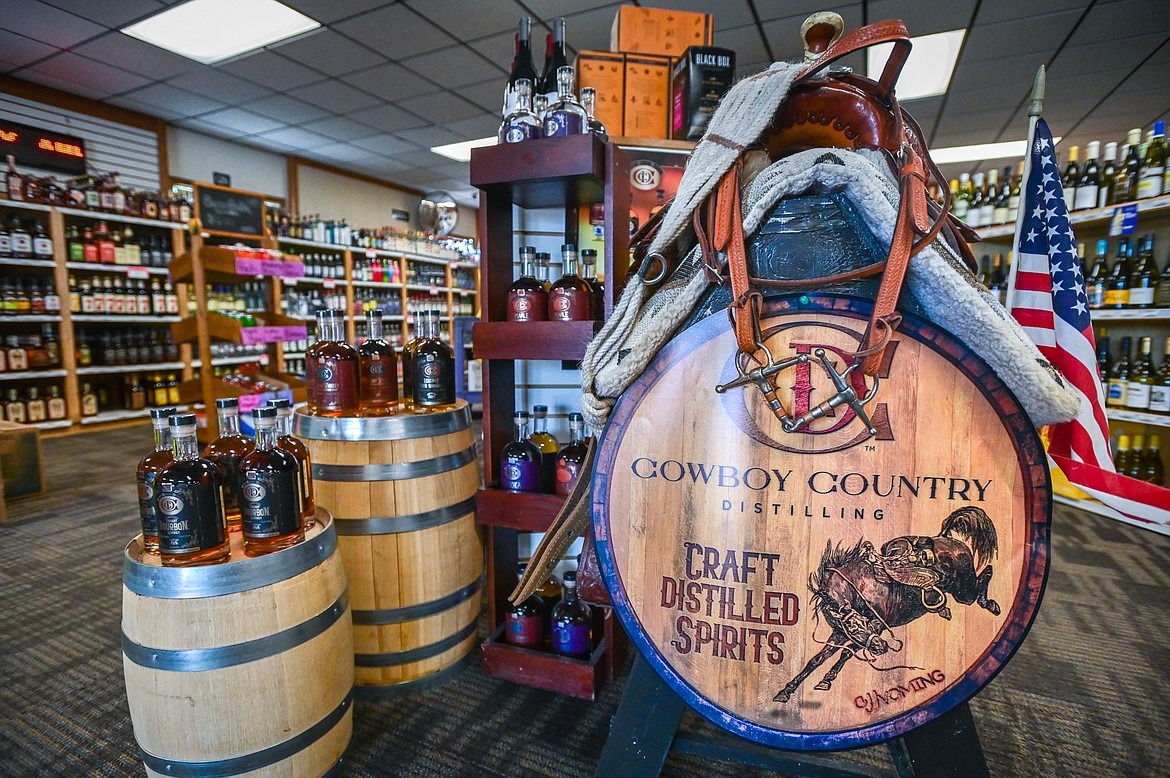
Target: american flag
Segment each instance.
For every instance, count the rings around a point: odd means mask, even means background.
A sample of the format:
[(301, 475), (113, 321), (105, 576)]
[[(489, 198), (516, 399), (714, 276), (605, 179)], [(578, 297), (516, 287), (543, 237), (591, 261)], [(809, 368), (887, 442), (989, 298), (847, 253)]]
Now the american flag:
[(1112, 460), (1104, 399), (1097, 369), (1096, 346), (1081, 269), (1055, 156), (1055, 144), (1046, 122), (1038, 118), (1030, 141), (1015, 241), (1016, 252), (1009, 296), (1010, 311), (1042, 352), (1081, 396), (1081, 409), (1075, 420), (1051, 427), (1049, 456), (1073, 483), (1124, 518), (1142, 523), (1170, 524), (1170, 490), (1117, 474)]

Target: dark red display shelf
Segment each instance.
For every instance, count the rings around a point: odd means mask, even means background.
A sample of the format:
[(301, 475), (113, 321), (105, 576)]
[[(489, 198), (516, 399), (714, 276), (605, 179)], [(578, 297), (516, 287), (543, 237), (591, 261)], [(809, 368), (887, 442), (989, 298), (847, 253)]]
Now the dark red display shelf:
[(605, 189), (606, 145), (593, 135), (578, 135), (560, 138), (549, 138), (519, 143), (483, 147), (472, 150), (471, 184), (494, 195), (505, 195), (522, 208), (573, 207), (579, 204), (602, 201)]
[(545, 532), (564, 503), (564, 496), (527, 492), (507, 492), (493, 484), (478, 491), (476, 495), (476, 514), (477, 522), (483, 525), (503, 527), (524, 531)]
[(543, 322), (478, 322), (473, 325), (474, 357), (482, 359), (579, 360), (583, 358), (587, 346), (602, 325), (601, 321), (574, 321), (568, 322), (547, 321)]

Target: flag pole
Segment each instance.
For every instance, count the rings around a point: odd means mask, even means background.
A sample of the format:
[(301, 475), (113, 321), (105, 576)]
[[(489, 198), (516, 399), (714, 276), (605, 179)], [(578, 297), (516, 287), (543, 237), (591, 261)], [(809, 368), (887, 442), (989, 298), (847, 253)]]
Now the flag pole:
[[(1039, 67), (1035, 76), (1028, 116), (1029, 124), (1024, 159), (1024, 166), (1020, 186), (1025, 187), (1029, 177), (1031, 165), (1031, 151), (1034, 140), (1036, 124), (1042, 113), (1045, 96), (1046, 68), (1042, 63)], [(1010, 313), (1014, 300), (1015, 290), (1019, 261), (1018, 256), (1014, 256), (1009, 272), (1005, 307)], [(1023, 221), (1025, 217), (1024, 207), (1025, 193), (1021, 192), (1016, 221), (1013, 243), (1013, 252), (1019, 249)]]

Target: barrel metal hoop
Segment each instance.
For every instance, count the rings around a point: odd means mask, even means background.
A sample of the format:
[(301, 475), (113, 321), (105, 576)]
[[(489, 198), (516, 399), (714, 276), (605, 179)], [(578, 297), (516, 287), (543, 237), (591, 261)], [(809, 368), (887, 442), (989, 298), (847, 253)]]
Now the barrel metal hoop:
[(295, 432), (298, 437), (314, 440), (333, 440), (355, 442), (390, 440), (403, 440), (439, 436), (470, 428), (471, 424), (470, 407), (466, 404), (447, 412), (428, 414), (409, 414), (381, 417), (329, 417), (311, 416), (301, 412), (295, 414)]
[(358, 700), (377, 701), (399, 698), (425, 692), (442, 685), (474, 663), (478, 655), (475, 651), (470, 652), (448, 667), (418, 679), (398, 683), (374, 685), (359, 685), (355, 687), (355, 695)]
[(323, 611), (301, 623), (271, 635), (231, 645), (211, 648), (163, 649), (138, 644), (122, 632), (122, 648), (124, 656), (133, 663), (146, 668), (177, 672), (198, 672), (226, 668), (275, 656), (315, 638), (326, 631), (344, 615), (348, 604), (347, 592), (343, 591), (336, 601)]
[(131, 591), (142, 596), (164, 599), (186, 599), (221, 596), (264, 587), (299, 575), (323, 563), (337, 548), (337, 532), (335, 524), (331, 520), (327, 527), (319, 534), (293, 547), (259, 557), (212, 566), (186, 567), (159, 567), (143, 564), (130, 557), (128, 545), (123, 564), (123, 584)]
[(378, 535), (417, 531), (450, 523), (475, 511), (475, 497), (473, 496), (458, 503), (433, 510), (419, 513), (395, 516), (362, 518), (349, 518), (335, 517), (338, 534), (343, 535)]
[(478, 619), (473, 619), (469, 624), (457, 632), (438, 642), (405, 651), (376, 654), (355, 654), (355, 665), (359, 667), (377, 667), (396, 666), (430, 658), (440, 654), (454, 647), (476, 632), (478, 628)]
[(415, 620), (443, 612), (467, 600), (479, 592), (483, 584), (483, 577), (479, 576), (468, 585), (446, 596), (429, 602), (392, 609), (374, 610), (352, 610), (353, 622), (355, 626), (372, 626), (392, 624)]
[(283, 742), (256, 752), (222, 760), (199, 762), (187, 762), (170, 760), (148, 753), (139, 746), (139, 754), (146, 766), (157, 773), (182, 778), (223, 778), (253, 771), (275, 764), (307, 748), (333, 729), (350, 709), (353, 701), (354, 692), (352, 688), (338, 706), (324, 718), (303, 732)]
[(359, 482), (405, 480), (442, 473), (457, 469), (475, 461), (476, 453), (474, 445), (465, 450), (429, 459), (407, 462), (371, 464), (362, 465), (312, 464), (312, 477), (318, 480), (334, 482)]

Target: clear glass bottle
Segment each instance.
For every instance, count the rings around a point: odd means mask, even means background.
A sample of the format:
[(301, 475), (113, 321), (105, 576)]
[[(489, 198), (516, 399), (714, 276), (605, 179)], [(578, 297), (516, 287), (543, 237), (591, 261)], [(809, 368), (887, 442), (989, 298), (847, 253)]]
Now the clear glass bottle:
[(358, 347), (360, 370), (360, 411), (363, 416), (387, 416), (396, 412), (398, 401), (398, 359), (394, 347), (383, 338), (383, 310), (376, 308), (367, 311), (367, 340)]
[(1164, 140), (1165, 130), (1165, 121), (1159, 120), (1154, 123), (1153, 137), (1146, 150), (1137, 187), (1137, 199), (1144, 199), (1158, 196), (1163, 193), (1164, 174), (1166, 170), (1167, 150)]
[(292, 546), (304, 540), (299, 462), (294, 455), (278, 447), (277, 409), (269, 406), (252, 410), (252, 418), (256, 433), (256, 448), (239, 462), (239, 472), (244, 550), (246, 556), (258, 556)]
[(507, 321), (545, 321), (548, 317), (548, 294), (545, 287), (536, 277), (535, 246), (521, 246), (519, 251), (521, 263), (520, 277), (509, 287), (508, 296)]
[(588, 119), (585, 111), (575, 97), (575, 75), (573, 67), (565, 65), (557, 69), (557, 85), (558, 93), (557, 100), (549, 106), (544, 115), (544, 137), (563, 137), (580, 134), (586, 131)]
[(503, 490), (513, 492), (541, 492), (541, 451), (529, 438), (529, 414), (525, 411), (518, 411), (514, 413), (515, 435), (514, 440), (505, 445), (501, 452), (500, 475), (500, 486)]
[(597, 119), (595, 114), (596, 102), (596, 90), (592, 87), (583, 87), (580, 91), (580, 99), (582, 107), (586, 114), (586, 131), (599, 137), (600, 141), (607, 142), (609, 139), (608, 132), (603, 124)]
[(173, 462), (172, 442), (168, 424), (168, 418), (176, 412), (176, 408), (153, 408), (150, 413), (154, 436), (154, 449), (141, 459), (137, 467), (137, 487), (144, 548), (147, 553), (159, 554), (159, 541), (158, 534), (159, 518), (157, 502), (157, 477), (164, 468)]
[(293, 411), (292, 402), (285, 398), (270, 399), (266, 405), (277, 409), (277, 447), (293, 455), (298, 461), (299, 484), (303, 523), (306, 531), (316, 524), (315, 516), (316, 512), (314, 488), (311, 472), (311, 457), (307, 446), (293, 434)]
[(454, 408), (456, 401), (454, 374), (454, 355), (452, 349), (439, 338), (440, 317), (439, 310), (421, 311), (416, 317), (419, 329), (410, 357), (411, 361), (412, 400), (414, 413), (442, 412)]
[(578, 599), (576, 588), (576, 571), (567, 571), (563, 577), (564, 599), (555, 606), (552, 613), (552, 649), (555, 653), (579, 659), (588, 659), (592, 651), (591, 631), (592, 627), (592, 613), (590, 607)]
[(582, 414), (574, 412), (569, 415), (570, 441), (565, 447), (561, 449), (556, 459), (556, 467), (555, 472), (556, 486), (555, 493), (559, 495), (568, 495), (572, 489), (584, 464), (586, 449), (586, 440), (584, 434), (584, 422)]
[(219, 467), (223, 492), (223, 504), (229, 531), (239, 531), (241, 516), (240, 487), (238, 469), (241, 459), (255, 449), (255, 443), (241, 432), (238, 408), (238, 399), (234, 397), (216, 399), (215, 403), (220, 435), (204, 449), (204, 458), (214, 463)]
[(559, 444), (556, 438), (548, 432), (547, 425), (548, 409), (547, 405), (535, 405), (533, 411), (533, 429), (530, 440), (541, 451), (541, 491), (550, 494), (556, 493), (556, 463)]
[(317, 324), (318, 340), (306, 353), (308, 396), (307, 412), (313, 415), (335, 417), (359, 415), (359, 359), (357, 351), (344, 340), (344, 316), (340, 310), (322, 310), (317, 313)]
[[(543, 646), (545, 637), (544, 623), (547, 612), (541, 599), (535, 594), (521, 602), (510, 605), (505, 614), (505, 623), (504, 638), (509, 644), (528, 648), (538, 649)], [(522, 578), (528, 565), (521, 563), (518, 567), (518, 578)]]
[(588, 284), (577, 275), (577, 252), (574, 244), (562, 244), (563, 274), (552, 286), (549, 293), (548, 318), (554, 321), (585, 321), (592, 319), (592, 293)]
[(532, 109), (532, 82), (526, 78), (520, 78), (515, 85), (515, 93), (516, 107), (503, 118), (498, 133), (499, 143), (517, 143), (541, 138), (543, 133), (541, 119)]
[(547, 294), (551, 290), (550, 275), (550, 254), (547, 252), (538, 252), (535, 254), (536, 270), (536, 276), (537, 282), (541, 284)]
[(196, 434), (196, 416), (192, 414), (174, 414), (168, 420), (173, 446), (173, 462), (161, 471), (155, 480), (159, 515), (159, 540), (161, 561), (164, 566), (193, 566), (228, 562), (230, 550), (223, 504), (219, 466), (199, 456)]

